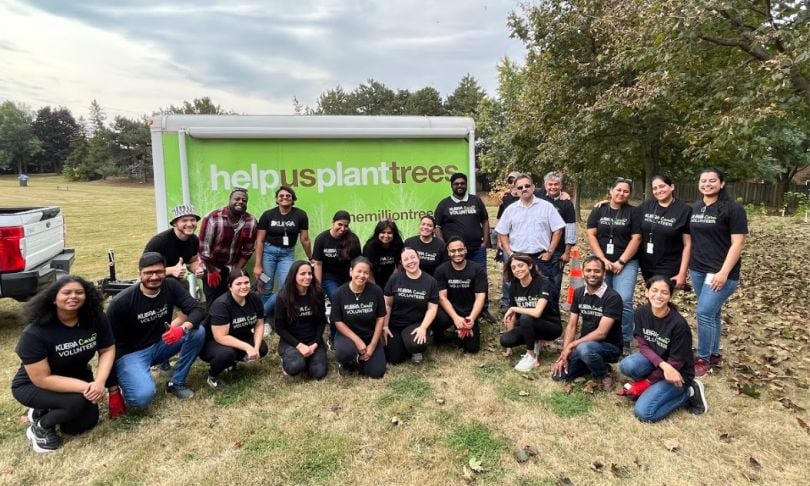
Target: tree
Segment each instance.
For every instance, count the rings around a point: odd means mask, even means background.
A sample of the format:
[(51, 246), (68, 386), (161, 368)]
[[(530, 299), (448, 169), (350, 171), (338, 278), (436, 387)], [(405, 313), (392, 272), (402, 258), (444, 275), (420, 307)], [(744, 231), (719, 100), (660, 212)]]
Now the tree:
[(389, 88), (384, 84), (369, 78), (366, 84), (362, 84), (357, 88), (353, 94), (354, 102), (358, 114), (363, 115), (392, 115), (400, 113), (404, 111), (397, 106), (397, 96), (394, 91)]
[(411, 93), (410, 92), (403, 104), (404, 108), (404, 114), (412, 115), (431, 116), (441, 116), (447, 113), (442, 103), (442, 98), (438, 90), (432, 87), (426, 87)]
[(41, 141), (37, 138), (32, 129), (32, 114), (24, 105), (17, 105), (10, 101), (0, 103), (0, 169), (16, 168), (20, 174), (28, 172), (27, 164), (33, 157), (41, 151)]
[(66, 159), (63, 173), (68, 177), (74, 180), (93, 180), (117, 174), (112, 141), (112, 133), (105, 125), (106, 115), (100, 104), (94, 99), (91, 103), (89, 109), (89, 117), (85, 124), (84, 136), (76, 138), (71, 155)]
[(357, 110), (356, 101), (352, 93), (347, 93), (340, 85), (335, 88), (328, 90), (319, 96), (315, 110), (306, 110), (312, 114), (335, 115), (352, 115), (357, 114)]
[(446, 111), (452, 116), (469, 116), (475, 118), (478, 112), (479, 106), (482, 100), (486, 97), (486, 93), (479, 85), (476, 79), (468, 73), (460, 81), (453, 93), (448, 96), (444, 106)]
[(73, 142), (79, 134), (80, 127), (68, 109), (60, 107), (56, 109), (47, 106), (38, 110), (36, 118), (32, 125), (33, 132), (42, 143), (42, 151), (35, 157), (33, 161), (41, 171), (61, 172), (64, 163), (71, 152)]
[(201, 98), (194, 98), (192, 102), (186, 101), (184, 100), (182, 105), (178, 107), (178, 106), (171, 105), (167, 108), (159, 110), (159, 113), (166, 114), (204, 114), (215, 115), (234, 114), (236, 112), (224, 110), (219, 104), (214, 104), (208, 95)]
[(113, 157), (118, 174), (125, 174), (131, 177), (139, 177), (145, 181), (152, 172), (151, 143), (149, 126), (146, 117), (136, 120), (131, 120), (120, 116), (115, 118), (111, 131)]

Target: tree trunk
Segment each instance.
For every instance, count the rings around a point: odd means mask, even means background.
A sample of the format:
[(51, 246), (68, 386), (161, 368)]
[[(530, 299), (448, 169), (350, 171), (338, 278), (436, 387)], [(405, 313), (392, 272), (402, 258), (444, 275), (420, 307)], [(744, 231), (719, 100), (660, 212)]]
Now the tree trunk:
[(574, 196), (573, 203), (575, 210), (575, 214), (576, 222), (580, 222), (582, 221), (580, 213), (581, 207), (581, 181), (580, 177), (573, 178), (574, 187), (573, 185)]
[(644, 194), (644, 199), (648, 199), (652, 197), (651, 190), (652, 178), (660, 173), (660, 144), (657, 139), (649, 142), (644, 148), (644, 160), (645, 178), (643, 194)]

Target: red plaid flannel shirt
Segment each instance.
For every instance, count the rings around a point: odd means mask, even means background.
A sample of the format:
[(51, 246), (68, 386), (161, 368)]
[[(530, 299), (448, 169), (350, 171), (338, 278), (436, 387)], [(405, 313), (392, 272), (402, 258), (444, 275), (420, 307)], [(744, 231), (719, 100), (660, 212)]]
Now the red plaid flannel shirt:
[(229, 210), (227, 206), (221, 209), (211, 211), (202, 221), (199, 234), (200, 240), (199, 257), (206, 264), (221, 268), (227, 265), (234, 265), (242, 258), (249, 259), (254, 250), (257, 230), (257, 220), (249, 213), (245, 212), (235, 226), (229, 222)]

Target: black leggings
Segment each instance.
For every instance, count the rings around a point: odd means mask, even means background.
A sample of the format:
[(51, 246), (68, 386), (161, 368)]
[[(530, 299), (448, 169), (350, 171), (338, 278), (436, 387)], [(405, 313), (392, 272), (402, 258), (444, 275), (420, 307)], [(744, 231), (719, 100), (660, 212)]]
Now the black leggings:
[[(386, 363), (384, 349), (378, 344), (370, 359), (366, 361), (358, 360), (360, 373), (375, 379), (384, 377), (386, 369)], [(353, 341), (342, 334), (338, 333), (334, 339), (336, 361), (343, 365), (351, 364), (358, 358), (358, 351)], [(363, 339), (366, 345), (370, 344), (371, 338)]]
[(535, 341), (540, 340), (552, 341), (562, 335), (562, 328), (559, 321), (553, 321), (541, 318), (536, 319), (524, 314), (519, 314), (517, 318), (516, 326), (510, 331), (501, 334), (500, 339), (501, 346), (510, 348), (522, 345), (526, 345), (528, 349), (534, 346)]
[(282, 368), (285, 373), (291, 376), (295, 376), (306, 370), (311, 377), (317, 380), (324, 378), (328, 371), (328, 366), (326, 348), (324, 344), (320, 342), (315, 352), (308, 357), (304, 357), (296, 348), (281, 339), (278, 346), (278, 353), (282, 360)]
[(12, 388), (12, 393), (15, 399), (22, 404), (33, 409), (45, 411), (39, 421), (40, 426), (49, 429), (59, 424), (62, 433), (74, 435), (83, 433), (95, 427), (99, 420), (99, 410), (97, 405), (89, 401), (80, 393), (72, 393), (56, 392), (40, 388), (32, 384), (26, 384)]
[(428, 342), (422, 344), (418, 344), (414, 341), (415, 335), (410, 334), (421, 324), (415, 324), (402, 328), (389, 328), (394, 337), (388, 337), (388, 342), (384, 349), (387, 361), (394, 364), (401, 363), (410, 358), (413, 354), (425, 352), (431, 339), (430, 331), (428, 331)]
[[(204, 361), (210, 364), (209, 375), (215, 378), (224, 370), (232, 366), (239, 360), (243, 360), (246, 355), (245, 351), (221, 344), (213, 340), (205, 343), (199, 357)], [(261, 358), (267, 355), (268, 349), (266, 342), (262, 341), (259, 354)]]
[(477, 353), (480, 349), (480, 327), (477, 319), (472, 327), (473, 335), (463, 339), (458, 338), (455, 326), (450, 317), (443, 309), (439, 308), (436, 318), (432, 326), (434, 334), (434, 340), (436, 344), (442, 343), (445, 339), (445, 333), (448, 328), (453, 330), (453, 339), (460, 348), (466, 353)]

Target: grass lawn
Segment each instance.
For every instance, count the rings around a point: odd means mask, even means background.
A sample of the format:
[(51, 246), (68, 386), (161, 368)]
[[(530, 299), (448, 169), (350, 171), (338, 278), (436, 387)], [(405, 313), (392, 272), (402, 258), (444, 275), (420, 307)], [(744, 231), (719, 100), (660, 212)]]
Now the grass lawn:
[[(205, 386), (206, 364), (195, 363), (188, 382), (197, 395), (184, 403), (160, 393), (149, 410), (111, 422), (103, 409), (100, 426), (84, 436), (66, 439), (62, 450), (45, 456), (34, 453), (25, 437), (24, 408), (13, 399), (8, 387), (20, 363), (13, 350), (22, 327), (17, 302), (0, 299), (0, 380), (6, 388), (0, 399), (0, 483), (9, 484), (131, 484), (465, 484), (587, 484), (628, 482), (634, 484), (737, 484), (741, 483), (806, 484), (810, 475), (810, 415), (808, 332), (808, 225), (792, 219), (757, 217), (751, 223), (751, 236), (745, 250), (741, 287), (729, 302), (724, 341), (727, 364), (705, 379), (710, 413), (697, 417), (680, 410), (659, 424), (642, 424), (633, 417), (630, 403), (612, 394), (586, 392), (581, 381), (570, 394), (547, 377), (560, 345), (554, 342), (541, 357), (542, 368), (526, 376), (511, 369), (518, 357), (504, 358), (497, 344), (498, 327), (484, 325), (482, 353), (468, 357), (451, 348), (428, 350), (424, 364), (395, 366), (382, 380), (339, 377), (330, 352), (330, 374), (320, 383), (281, 376), (275, 336), (270, 339), (271, 354), (259, 364), (241, 367), (228, 390), (214, 391)], [(0, 206), (61, 205), (66, 215), (69, 246), (76, 248), (74, 272), (96, 281), (107, 274), (106, 249), (117, 250), (119, 278), (134, 278), (138, 255), (155, 229), (153, 187), (144, 184), (104, 182), (67, 183), (58, 176), (32, 177), (28, 188), (19, 188), (14, 177), (0, 177)], [(677, 300), (694, 326), (694, 296), (681, 294)], [(491, 263), (490, 280), (493, 295), (500, 296), (500, 268)], [(528, 446), (535, 449), (527, 462), (517, 462), (515, 452)], [(256, 215), (266, 208), (251, 208)]]

